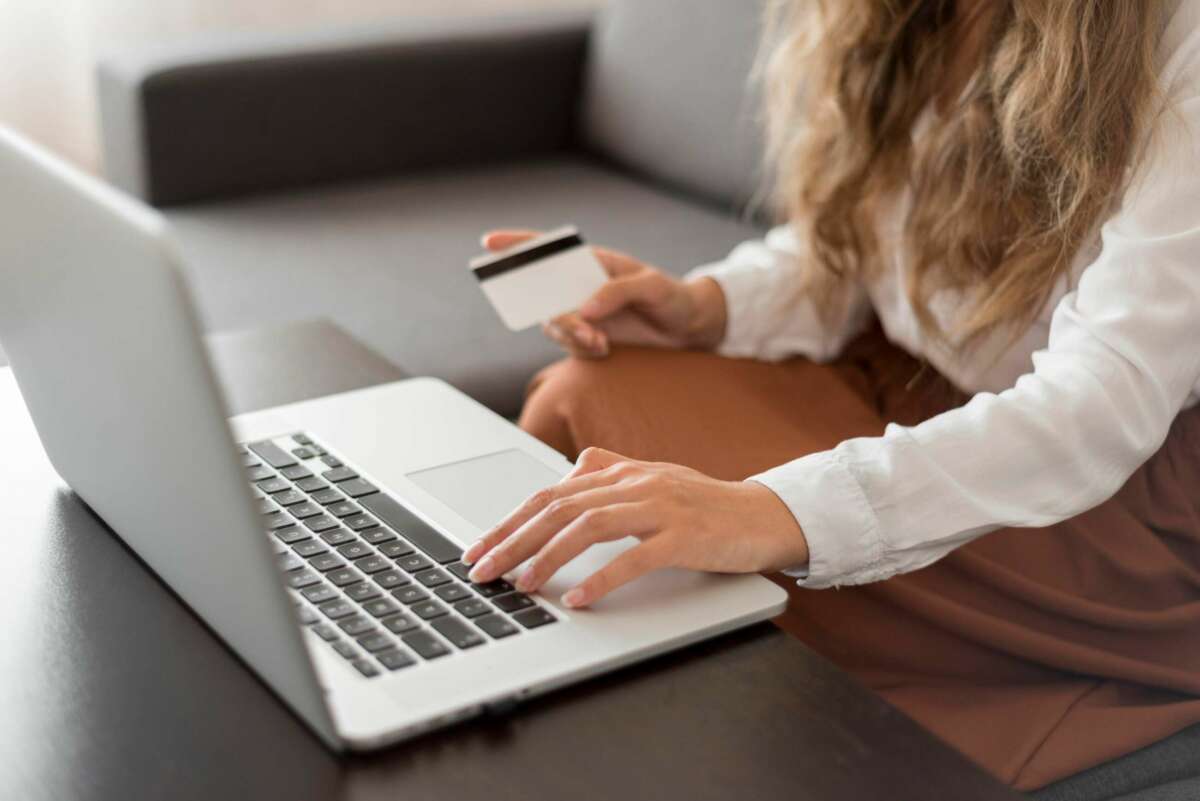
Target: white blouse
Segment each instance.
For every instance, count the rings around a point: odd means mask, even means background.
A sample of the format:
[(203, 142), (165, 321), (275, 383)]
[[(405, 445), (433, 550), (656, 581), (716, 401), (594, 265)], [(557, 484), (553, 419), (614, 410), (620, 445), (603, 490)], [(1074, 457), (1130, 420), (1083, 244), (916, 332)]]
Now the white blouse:
[[(799, 287), (798, 244), (793, 228), (774, 229), (764, 240), (742, 243), (722, 262), (692, 271), (718, 281), (728, 302), (728, 326), (721, 354), (774, 361), (800, 354), (816, 361), (830, 361), (877, 316), (890, 340), (926, 360), (961, 389), (976, 393), (970, 403), (912, 427), (890, 424), (882, 436), (847, 440), (833, 449), (788, 462), (752, 478), (773, 490), (788, 506), (805, 533), (811, 554), (808, 565), (789, 571), (803, 586), (816, 588), (876, 581), (929, 565), (965, 543), (1003, 526), (1041, 527), (1065, 520), (1105, 501), (1159, 448), (1179, 411), (1200, 401), (1200, 0), (1183, 0), (1172, 18), (1161, 47), (1160, 84), (1170, 107), (1157, 121), (1149, 152), (1115, 213), (1103, 225), (1094, 244), (1079, 254), (1071, 280), (1060, 286), (1035, 324), (1011, 347), (1001, 335), (964, 357), (924, 336), (902, 288), (907, 267), (903, 249), (886, 245), (899, 240), (904, 198), (890, 220), (881, 221), (881, 251), (897, 254), (882, 276), (865, 286), (846, 286), (845, 313), (831, 324), (822, 322)], [(932, 312), (944, 323), (954, 320), (956, 297), (935, 297)]]

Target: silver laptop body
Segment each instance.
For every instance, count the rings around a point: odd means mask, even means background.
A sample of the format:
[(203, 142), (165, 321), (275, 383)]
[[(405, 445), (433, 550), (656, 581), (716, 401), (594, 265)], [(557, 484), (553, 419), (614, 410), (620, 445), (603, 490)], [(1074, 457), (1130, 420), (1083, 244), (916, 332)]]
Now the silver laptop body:
[(775, 615), (785, 606), (786, 594), (764, 578), (664, 571), (635, 582), (586, 611), (567, 611), (557, 597), (631, 543), (598, 546), (573, 562), (536, 597), (521, 596), (502, 583), (481, 587), (467, 583), (457, 553), (532, 491), (556, 481), (572, 466), (561, 455), (441, 381), (419, 378), (228, 418), (162, 217), (63, 163), (10, 132), (0, 129), (0, 338), (48, 456), (66, 482), (329, 746), (337, 750), (374, 748)]

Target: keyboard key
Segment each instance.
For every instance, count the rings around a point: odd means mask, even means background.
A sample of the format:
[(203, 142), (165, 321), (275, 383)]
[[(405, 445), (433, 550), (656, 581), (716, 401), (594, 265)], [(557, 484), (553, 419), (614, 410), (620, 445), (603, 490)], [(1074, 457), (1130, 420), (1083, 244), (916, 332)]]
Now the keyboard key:
[(362, 615), (356, 615), (341, 620), (338, 625), (348, 636), (357, 637), (363, 635), (374, 630), (374, 622), (370, 619)]
[(459, 561), (462, 555), (462, 549), (425, 523), (389, 495), (375, 494), (363, 498), (359, 501), (364, 507), (401, 534), (410, 542), (438, 563), (443, 564)]
[[(331, 489), (327, 483), (317, 478), (313, 477), (304, 479), (296, 482), (296, 487), (301, 490), (308, 493), (313, 494), (315, 499), (319, 502), (326, 503), (319, 498), (316, 498), (316, 494), (336, 491)], [(335, 496), (340, 499), (340, 493)]]
[(297, 481), (307, 479), (313, 477), (313, 473), (302, 466), (299, 465), (286, 468), (280, 471), (281, 475), (293, 481)]
[(276, 537), (284, 543), (291, 544), (306, 539), (310, 538), (311, 534), (306, 530), (293, 526), (289, 526), (291, 527), (279, 529), (273, 532)]
[(320, 619), (312, 608), (306, 605), (298, 605), (297, 608), (299, 619), (302, 624), (307, 625), (317, 623)]
[(403, 574), (396, 570), (387, 570), (373, 575), (372, 580), (385, 590), (391, 590), (409, 584), (410, 580)]
[(378, 523), (375, 519), (368, 515), (363, 514), (352, 516), (344, 520), (343, 524), (355, 531), (363, 531), (363, 530), (376, 527)]
[(490, 636), (495, 639), (499, 639), (519, 633), (518, 628), (500, 615), (488, 615), (488, 616), (476, 618), (473, 622)]
[(266, 515), (278, 510), (278, 506), (271, 499), (263, 498), (257, 501), (257, 508), (260, 513)]
[(380, 671), (374, 664), (367, 660), (363, 659), (355, 659), (351, 664), (359, 673), (368, 678), (372, 678), (380, 675)]
[(411, 617), (405, 614), (397, 614), (386, 617), (382, 622), (385, 628), (397, 635), (403, 634), (414, 629), (419, 628), (419, 623)]
[(418, 616), (425, 620), (430, 620), (448, 613), (445, 607), (433, 600), (429, 600), (414, 605), (410, 609)]
[(311, 438), (307, 434), (301, 433), (297, 433), (292, 436), (293, 441), (298, 445), (306, 446), (312, 444)]
[(287, 585), (293, 589), (299, 590), (317, 583), (321, 580), (318, 574), (310, 570), (306, 569), (289, 573), (286, 578)]
[(348, 643), (339, 640), (332, 643), (334, 650), (346, 659), (351, 660), (358, 658), (358, 652), (353, 646)]
[(261, 466), (249, 468), (247, 472), (248, 477), (251, 482), (258, 482), (272, 478), (276, 475), (269, 467)]
[(286, 491), (291, 489), (291, 485), (283, 479), (279, 478), (270, 478), (256, 483), (255, 486), (264, 493), (271, 494)]
[(471, 587), (478, 593), (486, 598), (490, 598), (513, 591), (513, 586), (508, 582), (502, 579), (498, 579), (485, 584), (472, 584)]
[(361, 542), (353, 541), (338, 547), (338, 552), (344, 557), (350, 560), (358, 559), (371, 554), (372, 550), (368, 546)]
[(334, 468), (322, 473), (322, 477), (329, 482), (336, 484), (345, 481), (358, 478), (357, 473), (347, 467), (343, 467)]
[(402, 636), (402, 641), (410, 648), (423, 658), (427, 660), (432, 660), (449, 654), (451, 649), (426, 630), (418, 630)]
[(307, 539), (299, 542), (294, 545), (295, 553), (302, 557), (307, 558), (329, 552), (324, 543), (319, 540), (311, 539)]
[(307, 519), (319, 515), (323, 513), (322, 507), (310, 501), (306, 501), (289, 507), (287, 511), (294, 517), (298, 519)]
[(429, 595), (418, 588), (414, 587), (406, 587), (392, 592), (392, 596), (406, 605), (411, 605), (428, 599)]
[(377, 660), (390, 671), (395, 671), (412, 665), (416, 663), (414, 659), (405, 652), (398, 650), (390, 650), (376, 654)]
[(376, 585), (365, 582), (359, 582), (349, 586), (344, 589), (345, 594), (353, 600), (360, 603), (382, 595), (381, 591)]
[(261, 466), (261, 462), (253, 455), (242, 451), (241, 455), (243, 466), (248, 469)]
[(480, 617), (493, 611), (489, 604), (479, 599), (471, 598), (454, 604), (455, 611), (464, 616), (470, 618)]
[(348, 501), (339, 501), (328, 506), (326, 511), (330, 514), (340, 518), (350, 517), (361, 513), (361, 508), (355, 503)]
[(296, 459), (305, 460), (315, 458), (315, 453), (310, 448), (303, 446), (295, 448), (290, 452)]
[(519, 593), (511, 593), (494, 598), (492, 602), (504, 612), (513, 613), (534, 606), (534, 601), (527, 596)]
[[(361, 538), (368, 542), (376, 545), (396, 539), (396, 535), (391, 531), (385, 528), (375, 528), (366, 530), (360, 533)], [(409, 553), (414, 552), (409, 547)]]
[(307, 501), (307, 498), (304, 494), (296, 490), (292, 489), (272, 496), (272, 500), (276, 503), (282, 506), (289, 506)]
[(379, 492), (378, 488), (363, 479), (353, 479), (339, 484), (338, 487), (342, 492), (352, 498), (360, 498), (374, 494)]
[(320, 457), (321, 456), (325, 456), (327, 453), (324, 448), (314, 442), (307, 447), (313, 452), (314, 456)]
[(278, 559), (279, 568), (284, 572), (289, 572), (303, 567), (306, 563), (303, 559), (295, 554), (289, 553), (284, 553)]
[(338, 521), (324, 514), (321, 514), (315, 517), (311, 517), (304, 521), (305, 526), (314, 532), (318, 533), (339, 527)]
[(337, 529), (324, 532), (320, 535), (322, 540), (332, 546), (338, 546), (348, 542), (355, 541), (355, 536), (347, 530), (339, 527)]
[(342, 462), (334, 456), (330, 454), (325, 454), (321, 456), (321, 461), (327, 466), (331, 468), (337, 468), (342, 466)]
[(291, 525), (294, 521), (287, 515), (280, 511), (266, 515), (263, 519), (266, 530), (277, 530)]
[(453, 603), (473, 596), (464, 586), (454, 583), (439, 587), (434, 593), (443, 601)]
[(309, 560), (310, 566), (322, 572), (326, 572), (346, 567), (346, 562), (335, 554), (326, 552), (318, 555)]
[(418, 573), (415, 577), (417, 581), (427, 588), (434, 588), (448, 583), (452, 581), (451, 577), (447, 574), (439, 570), (429, 570)]
[(427, 559), (420, 555), (413, 555), (396, 560), (397, 564), (404, 570), (409, 573), (415, 573), (432, 567), (432, 563)]
[(340, 588), (362, 581), (363, 577), (356, 571), (350, 568), (337, 569), (326, 574), (325, 579)]
[(432, 622), (430, 626), (459, 649), (467, 649), (481, 645), (485, 642), (483, 636), (459, 619), (452, 617), (442, 617)]
[(373, 555), (359, 559), (354, 563), (357, 568), (364, 573), (369, 574), (377, 573), (390, 568), (392, 563), (384, 557), (379, 555)]
[(358, 644), (367, 651), (372, 653), (384, 650), (393, 647), (392, 639), (386, 635), (379, 633), (362, 636), (357, 639)]
[(337, 590), (326, 584), (318, 584), (303, 590), (301, 594), (310, 602), (318, 605), (327, 601), (335, 599), (339, 597)]
[(250, 443), (247, 447), (266, 463), (277, 469), (296, 464), (296, 460), (289, 454), (270, 441), (260, 441), (262, 442)]
[(327, 642), (335, 640), (338, 638), (337, 630), (327, 623), (320, 623), (313, 626), (311, 630)]
[(396, 603), (389, 599), (385, 598), (369, 601), (363, 604), (362, 607), (366, 612), (376, 618), (381, 618), (400, 611), (400, 607)]
[(461, 562), (457, 562), (447, 566), (446, 569), (456, 577), (465, 582), (468, 581), (468, 575), (472, 567)]
[(526, 628), (531, 629), (556, 622), (556, 618), (544, 609), (538, 606), (514, 614), (512, 618)]
[(339, 599), (327, 602), (318, 607), (323, 614), (332, 620), (338, 620), (342, 618), (347, 617), (355, 613), (355, 606), (348, 601)]
[(407, 543), (401, 540), (393, 540), (379, 545), (378, 550), (384, 555), (390, 558), (395, 559), (414, 553), (414, 549)]

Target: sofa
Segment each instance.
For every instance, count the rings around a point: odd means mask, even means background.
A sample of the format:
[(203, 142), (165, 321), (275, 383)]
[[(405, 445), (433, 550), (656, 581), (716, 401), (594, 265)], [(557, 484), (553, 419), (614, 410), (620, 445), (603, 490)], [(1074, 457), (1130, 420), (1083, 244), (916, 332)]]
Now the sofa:
[[(599, 12), (545, 12), (480, 19), (426, 20), (279, 36), (226, 37), (127, 52), (102, 59), (98, 67), (101, 130), (107, 180), (165, 212), (206, 327), (215, 330), (244, 329), (316, 316), (327, 317), (409, 372), (443, 377), (503, 415), (516, 415), (529, 377), (558, 354), (535, 330), (513, 335), (503, 328), (465, 268), (484, 229), (509, 226), (547, 228), (575, 222), (590, 240), (623, 249), (676, 274), (722, 257), (736, 243), (762, 233), (768, 221), (759, 200), (761, 151), (756, 98), (749, 77), (759, 33), (759, 3), (740, 0), (609, 0)], [(1165, 801), (1200, 798), (1200, 733), (1200, 727), (1032, 794), (1043, 801)]]

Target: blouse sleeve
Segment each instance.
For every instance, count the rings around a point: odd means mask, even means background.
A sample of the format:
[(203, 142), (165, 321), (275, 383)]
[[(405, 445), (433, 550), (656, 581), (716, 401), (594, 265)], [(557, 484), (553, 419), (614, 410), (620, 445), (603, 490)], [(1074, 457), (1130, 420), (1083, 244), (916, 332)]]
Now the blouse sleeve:
[(770, 230), (765, 239), (745, 242), (736, 247), (724, 261), (694, 269), (688, 278), (711, 277), (721, 286), (726, 301), (727, 319), (725, 336), (717, 351), (722, 355), (776, 361), (800, 355), (822, 363), (836, 358), (849, 340), (865, 329), (872, 317), (871, 302), (860, 285), (846, 280), (829, 300), (832, 313), (820, 314), (812, 298), (805, 293), (802, 279), (798, 239), (791, 225)]
[(752, 478), (771, 488), (788, 505), (810, 541), (810, 564), (794, 573), (804, 586), (819, 587), (870, 582), (926, 566), (974, 538), (1003, 526), (1040, 527), (1070, 518), (1108, 499), (1161, 445), (1175, 416), (1200, 392), (1200, 97), (1192, 81), (1186, 94), (1161, 116), (1147, 157), (1118, 210), (1101, 229), (1101, 252), (1055, 309), (1047, 348), (1033, 355), (1034, 370), (1001, 394), (981, 393), (964, 406), (912, 427), (889, 426), (881, 437), (847, 440), (834, 449), (790, 462)]

